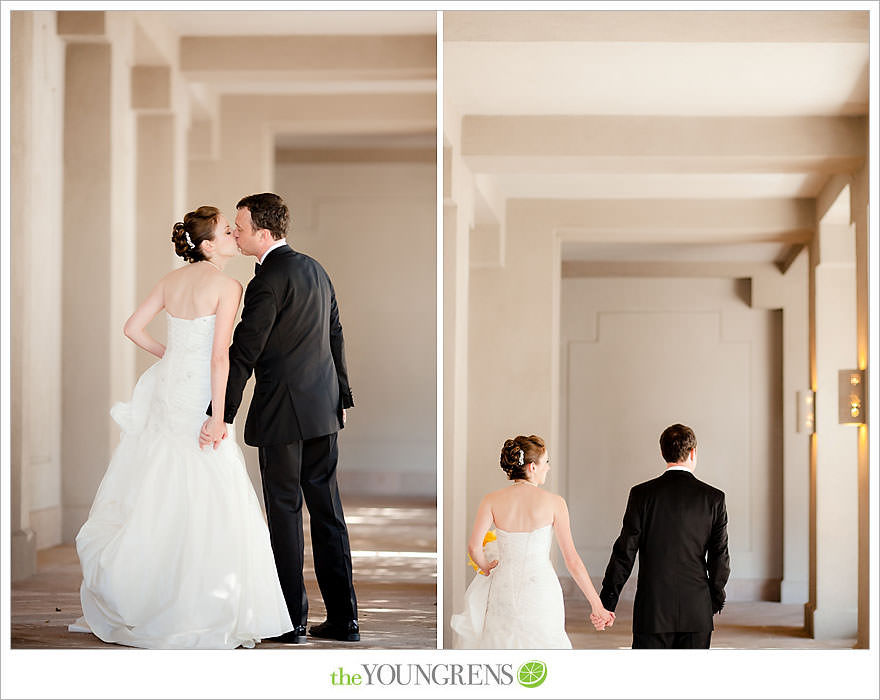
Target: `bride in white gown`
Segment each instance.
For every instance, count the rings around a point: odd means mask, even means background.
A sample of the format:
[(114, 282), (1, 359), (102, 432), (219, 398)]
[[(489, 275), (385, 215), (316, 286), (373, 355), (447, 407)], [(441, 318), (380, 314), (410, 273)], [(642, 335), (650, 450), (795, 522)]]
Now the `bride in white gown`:
[[(293, 629), (279, 583), (265, 521), (231, 428), (222, 422), (228, 367), (228, 349), (242, 291), (241, 284), (222, 273), (224, 265), (237, 254), (237, 245), (226, 220), (215, 207), (201, 207), (175, 226), (172, 238), (177, 253), (191, 264), (167, 274), (125, 324), (125, 334), (137, 345), (160, 358), (138, 381), (130, 402), (113, 406), (111, 414), (123, 432), (86, 520), (75, 540), (83, 572), (81, 595), (83, 616), (69, 628), (73, 631), (91, 631), (103, 641), (153, 649), (253, 647), (255, 643)], [(145, 332), (146, 324), (164, 308), (168, 322), (167, 349)], [(199, 433), (210, 400), (216, 417), (209, 424), (214, 447), (199, 448)]]
[[(471, 558), (478, 570), (465, 595), (465, 610), (450, 619), (455, 635), (454, 648), (507, 649), (511, 648), (532, 649), (572, 648), (566, 632), (562, 590), (549, 556), (554, 533), (568, 569), (591, 605), (593, 625), (599, 629), (613, 625), (614, 614), (605, 610), (573, 543), (567, 506), (564, 498), (541, 490), (549, 468), (549, 461), (543, 440), (534, 436), (520, 436), (506, 441), (501, 453), (501, 467), (513, 483), (505, 488), (486, 495), (480, 503), (468, 547)], [(484, 537), (494, 523), (496, 540), (483, 547)]]

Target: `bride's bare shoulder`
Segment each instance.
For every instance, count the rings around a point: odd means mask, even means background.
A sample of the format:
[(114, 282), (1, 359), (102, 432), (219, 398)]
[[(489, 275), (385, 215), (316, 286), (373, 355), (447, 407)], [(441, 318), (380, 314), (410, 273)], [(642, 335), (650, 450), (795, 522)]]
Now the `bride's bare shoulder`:
[(173, 269), (162, 277), (160, 281), (161, 283), (165, 283), (169, 282), (173, 283), (186, 277), (190, 271), (190, 266), (186, 264), (186, 266)]
[(484, 501), (491, 503), (492, 502), (496, 502), (506, 497), (510, 492), (510, 485), (504, 487), (488, 493), (484, 497)]
[(555, 515), (561, 515), (567, 512), (567, 504), (564, 498), (558, 494), (547, 492), (545, 493), (552, 506)]

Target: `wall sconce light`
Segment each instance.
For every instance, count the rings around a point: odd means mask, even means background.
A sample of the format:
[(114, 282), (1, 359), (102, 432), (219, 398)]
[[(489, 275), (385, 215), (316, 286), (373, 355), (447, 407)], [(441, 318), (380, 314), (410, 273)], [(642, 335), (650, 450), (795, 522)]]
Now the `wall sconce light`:
[(811, 390), (797, 391), (797, 431), (802, 433), (811, 434), (815, 433), (815, 392)]
[(865, 403), (865, 370), (839, 370), (839, 424), (857, 425), (865, 423), (866, 408)]

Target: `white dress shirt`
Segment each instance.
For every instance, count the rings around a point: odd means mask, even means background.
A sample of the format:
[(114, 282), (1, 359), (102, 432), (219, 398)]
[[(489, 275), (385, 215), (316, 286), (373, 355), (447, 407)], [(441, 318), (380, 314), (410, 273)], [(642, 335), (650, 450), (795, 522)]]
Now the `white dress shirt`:
[(277, 248), (287, 244), (286, 239), (280, 239), (267, 250), (259, 260), (259, 264), (262, 264), (269, 253)]

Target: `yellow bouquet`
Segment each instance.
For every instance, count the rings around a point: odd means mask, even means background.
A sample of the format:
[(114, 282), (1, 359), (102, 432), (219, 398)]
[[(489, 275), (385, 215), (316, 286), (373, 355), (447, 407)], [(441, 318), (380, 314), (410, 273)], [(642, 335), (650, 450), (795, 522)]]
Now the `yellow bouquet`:
[[(483, 540), (482, 545), (484, 547), (489, 543), (495, 541), (497, 538), (495, 532), (492, 530), (488, 530)], [(477, 574), (488, 575), (487, 573), (483, 572), (475, 562), (474, 562), (469, 553), (467, 554), (468, 561)]]

